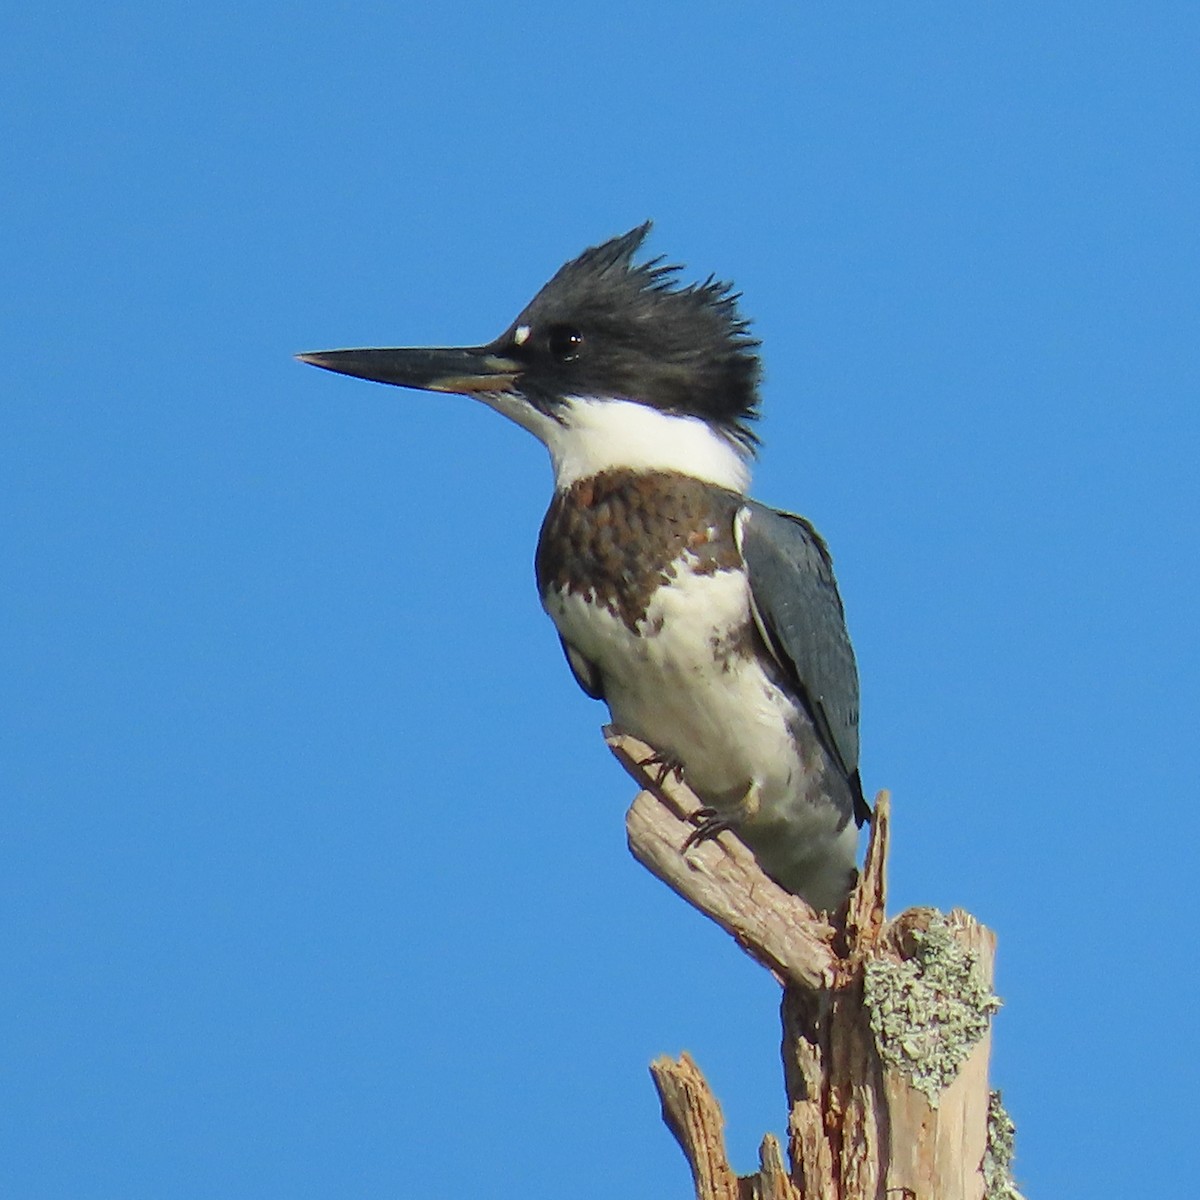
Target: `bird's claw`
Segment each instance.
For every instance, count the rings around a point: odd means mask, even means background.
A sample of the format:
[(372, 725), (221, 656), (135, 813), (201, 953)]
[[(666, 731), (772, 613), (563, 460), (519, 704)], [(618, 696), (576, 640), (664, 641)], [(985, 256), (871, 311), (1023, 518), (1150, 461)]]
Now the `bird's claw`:
[[(651, 748), (651, 753), (637, 764), (656, 789), (661, 789), (667, 778), (673, 775), (678, 783), (682, 783), (684, 779), (684, 763), (679, 757), (671, 753)], [(602, 732), (606, 738), (629, 736), (624, 729), (614, 723), (609, 723), (602, 726)]]
[(684, 771), (684, 765), (681, 759), (667, 752), (654, 751), (641, 765), (652, 779), (655, 787), (661, 789), (668, 777), (673, 775), (677, 782), (683, 783)]
[(706, 841), (712, 840), (720, 834), (732, 828), (732, 822), (728, 816), (711, 807), (702, 807), (694, 812), (689, 818), (696, 826), (683, 843), (682, 850), (685, 854), (690, 849)]

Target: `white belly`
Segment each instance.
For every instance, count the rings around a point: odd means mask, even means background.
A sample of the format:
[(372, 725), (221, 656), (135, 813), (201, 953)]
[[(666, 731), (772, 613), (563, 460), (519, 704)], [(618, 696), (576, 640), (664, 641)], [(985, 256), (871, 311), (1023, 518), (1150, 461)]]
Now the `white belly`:
[[(613, 723), (682, 763), (686, 782), (705, 804), (732, 815), (754, 788), (755, 810), (736, 821), (736, 829), (770, 875), (818, 907), (833, 908), (845, 893), (856, 850), (857, 830), (823, 794), (822, 781), (828, 766), (812, 738), (797, 740), (797, 730), (807, 727), (807, 717), (790, 695), (769, 677), (743, 643), (752, 620), (745, 576), (732, 570), (697, 576), (685, 570), (653, 595), (636, 637), (620, 619), (572, 594), (547, 596), (546, 608), (568, 645), (599, 669)], [(811, 761), (805, 761), (801, 745), (809, 745)]]

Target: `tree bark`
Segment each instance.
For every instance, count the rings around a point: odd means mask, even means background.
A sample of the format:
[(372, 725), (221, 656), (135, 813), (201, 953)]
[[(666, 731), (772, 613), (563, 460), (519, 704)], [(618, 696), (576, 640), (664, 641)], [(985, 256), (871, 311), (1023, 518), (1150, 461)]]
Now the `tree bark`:
[(682, 852), (699, 802), (678, 779), (660, 770), (649, 747), (627, 736), (605, 731), (611, 749), (642, 787), (627, 815), (628, 840), (633, 856), (672, 889), (724, 929), (782, 985), (783, 1065), (788, 1118), (788, 1166), (774, 1136), (763, 1138), (758, 1172), (739, 1178), (727, 1160), (720, 1107), (691, 1056), (658, 1059), (650, 1066), (665, 1118), (691, 1168), (697, 1200), (1021, 1200), (1010, 1174), (1012, 1126), (987, 1080), (991, 1017), (1000, 1005), (992, 989), (995, 936), (965, 912), (913, 908), (888, 921), (885, 912), (890, 806), (886, 792), (877, 797), (866, 861), (852, 896), (835, 917), (828, 920), (766, 877), (746, 847), (730, 832)]

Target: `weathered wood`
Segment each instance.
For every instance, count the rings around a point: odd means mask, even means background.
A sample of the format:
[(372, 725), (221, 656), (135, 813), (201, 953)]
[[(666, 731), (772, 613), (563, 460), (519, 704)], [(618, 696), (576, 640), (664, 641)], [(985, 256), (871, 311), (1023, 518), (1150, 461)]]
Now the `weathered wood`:
[(685, 1053), (677, 1061), (663, 1056), (651, 1064), (651, 1072), (661, 1100), (664, 1120), (684, 1151), (692, 1170), (697, 1200), (739, 1200), (739, 1179), (728, 1163), (723, 1134), (724, 1119), (719, 1106), (706, 1081), (691, 1057)]
[(757, 1174), (742, 1181), (743, 1187), (748, 1182), (750, 1186), (749, 1193), (753, 1200), (802, 1200), (785, 1167), (779, 1142), (772, 1134), (766, 1134), (759, 1150), (760, 1169)]
[(798, 897), (791, 895), (764, 874), (749, 850), (732, 834), (724, 833), (681, 854), (681, 847), (695, 827), (689, 818), (700, 806), (688, 789), (669, 773), (661, 783), (653, 782), (638, 765), (649, 755), (646, 748), (630, 738), (608, 732), (607, 741), (620, 761), (640, 783), (651, 783), (653, 790), (640, 792), (627, 814), (627, 836), (631, 852), (647, 869), (724, 928), (743, 948), (782, 981), (815, 988), (827, 985), (837, 959), (831, 947), (834, 929)]
[[(989, 1090), (990, 1017), (999, 1005), (990, 992), (996, 941), (991, 932), (957, 909), (946, 918), (932, 910), (911, 910), (898, 917), (889, 931), (895, 954), (871, 964), (908, 967), (920, 953), (926, 979), (926, 995), (914, 995), (914, 986), (903, 986), (900, 1026), (881, 1039), (878, 1019), (874, 1023), (875, 1040), (885, 1058), (890, 1052), (889, 1038), (912, 1043), (915, 1052), (891, 1054), (891, 1067), (882, 1073), (883, 1095), (891, 1131), (886, 1180), (889, 1188), (910, 1189), (917, 1197), (980, 1197), (984, 1196), (983, 1160), (987, 1144)], [(916, 929), (927, 935), (933, 929), (944, 939), (928, 951), (918, 951), (907, 940)], [(944, 956), (934, 966), (930, 954)], [(945, 955), (955, 956), (948, 970)]]
[(785, 1167), (779, 1145), (769, 1134), (761, 1145), (759, 1171), (739, 1180), (726, 1159), (721, 1110), (692, 1058), (660, 1059), (651, 1067), (667, 1121), (691, 1168), (698, 1200), (1021, 1200), (1009, 1173), (1012, 1127), (987, 1079), (991, 1018), (1000, 1004), (991, 992), (995, 938), (966, 913), (914, 908), (886, 921), (886, 865), (890, 833), (890, 805), (886, 792), (877, 798), (868, 850), (859, 883), (833, 924), (765, 876), (748, 850), (730, 833), (682, 853), (699, 802), (675, 776), (663, 773), (648, 746), (606, 730), (613, 751), (643, 788), (627, 815), (627, 833), (634, 856), (681, 896), (724, 928), (782, 984), (783, 1057), (790, 1167)]

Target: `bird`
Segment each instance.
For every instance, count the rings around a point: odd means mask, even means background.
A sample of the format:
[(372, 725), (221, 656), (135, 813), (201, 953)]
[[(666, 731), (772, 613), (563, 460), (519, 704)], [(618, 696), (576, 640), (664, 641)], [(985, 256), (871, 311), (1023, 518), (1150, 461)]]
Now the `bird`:
[(612, 727), (651, 746), (661, 782), (673, 771), (701, 802), (687, 846), (729, 829), (749, 848), (766, 874), (819, 911), (835, 912), (856, 879), (858, 830), (870, 817), (859, 773), (859, 680), (828, 547), (809, 520), (749, 498), (750, 468), (758, 447), (760, 345), (739, 309), (740, 293), (714, 277), (687, 285), (661, 256), (638, 262), (650, 221), (567, 260), (498, 337), (478, 346), (339, 349), (298, 354), (302, 362), (340, 374), (405, 388), (470, 396), (532, 433), (549, 451), (555, 489), (538, 538), (534, 569), (541, 604), (556, 628), (571, 672), (585, 694), (608, 705)]

